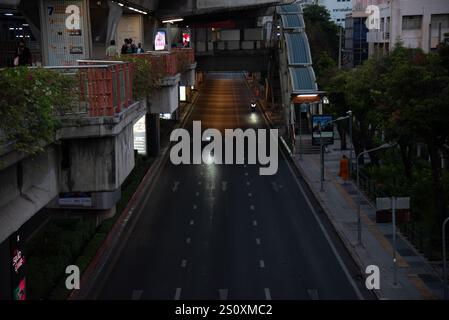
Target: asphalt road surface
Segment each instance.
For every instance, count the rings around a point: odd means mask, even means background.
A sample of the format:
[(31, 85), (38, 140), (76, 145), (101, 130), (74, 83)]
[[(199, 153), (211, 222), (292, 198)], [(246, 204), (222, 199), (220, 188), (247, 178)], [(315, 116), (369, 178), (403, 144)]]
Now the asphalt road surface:
[[(354, 264), (324, 217), (316, 209), (285, 158), (279, 153), (279, 170), (275, 176), (260, 176), (258, 165), (184, 165), (176, 166), (167, 161), (164, 165), (129, 237), (105, 271), (103, 280), (96, 287), (95, 297), (101, 299), (230, 299), (358, 299), (371, 296), (363, 288)], [(260, 110), (250, 113), (251, 94), (242, 74), (209, 74), (187, 123), (189, 129), (193, 120), (201, 120), (203, 130), (207, 128), (267, 128)]]

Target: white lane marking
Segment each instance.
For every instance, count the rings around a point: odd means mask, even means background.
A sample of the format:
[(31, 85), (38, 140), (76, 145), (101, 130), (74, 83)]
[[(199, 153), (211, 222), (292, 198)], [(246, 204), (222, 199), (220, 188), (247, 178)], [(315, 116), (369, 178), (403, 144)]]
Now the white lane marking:
[(223, 181), (222, 184), (222, 191), (226, 191), (227, 189), (227, 181)]
[(311, 300), (319, 300), (318, 290), (316, 289), (307, 289), (308, 294)]
[(271, 300), (271, 296), (270, 289), (268, 288), (264, 288), (265, 296), (266, 300)]
[(184, 268), (185, 268), (187, 264), (187, 259), (186, 261), (185, 259), (181, 261), (181, 267)]
[(316, 212), (299, 181), (289, 162), (281, 152), (281, 154), (289, 169), (292, 176), (294, 177), (295, 181), (303, 195), (305, 200), (312, 212), (320, 228), (330, 247), (347, 278), (354, 290), (357, 296), (360, 300), (364, 300), (364, 298), (352, 277), (351, 276), (347, 268), (338, 252), (330, 238), (330, 237), (327, 231), (324, 227), (321, 221), (320, 221)]
[(253, 224), (256, 228), (258, 224), (256, 220), (254, 220), (253, 223)]
[(191, 242), (191, 238), (187, 238), (186, 241), (187, 244), (190, 244)]
[(252, 197), (252, 193), (248, 193), (248, 196), (251, 197)]
[(193, 226), (194, 224), (194, 220), (191, 220), (190, 222), (190, 226)]
[(255, 210), (255, 206), (254, 205), (250, 205), (250, 208), (253, 212)]
[(134, 300), (140, 300), (143, 292), (142, 290), (133, 290), (131, 299)]
[(260, 266), (260, 268), (265, 268), (265, 265), (264, 260), (260, 260), (259, 262)]
[(179, 300), (181, 295), (182, 288), (177, 288), (175, 294), (174, 300)]
[(193, 210), (197, 210), (197, 205), (193, 205)]
[(261, 242), (260, 238), (256, 238), (256, 244), (259, 245), (261, 244)]
[(219, 292), (219, 299), (222, 300), (227, 300), (228, 298), (228, 289), (220, 289), (218, 290)]
[(249, 181), (247, 181), (246, 184), (248, 186), (250, 186), (251, 185)]
[(175, 181), (173, 186), (172, 189), (173, 193), (174, 192), (178, 190), (178, 187), (180, 183), (179, 181)]
[(196, 192), (196, 193), (197, 198), (200, 194), (199, 192)]

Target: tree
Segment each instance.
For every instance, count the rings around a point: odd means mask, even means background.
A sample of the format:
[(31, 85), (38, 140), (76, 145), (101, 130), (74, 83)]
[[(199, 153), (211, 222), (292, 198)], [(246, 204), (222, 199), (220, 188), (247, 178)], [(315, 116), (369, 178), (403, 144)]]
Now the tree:
[[(306, 31), (311, 49), (312, 57), (313, 61), (318, 61), (324, 52), (325, 53), (336, 62), (338, 58), (339, 40), (338, 32), (339, 34), (339, 27), (332, 21), (329, 13), (326, 7), (316, 4), (305, 6), (303, 14), (306, 27)], [(316, 73), (320, 73), (319, 69), (315, 68)]]
[(444, 219), (447, 202), (442, 184), (441, 151), (449, 136), (449, 108), (447, 102), (449, 98), (449, 74), (448, 69), (444, 67), (444, 59), (443, 50), (438, 54), (425, 54), (419, 49), (406, 49), (398, 44), (389, 57), (384, 59), (386, 71), (381, 78), (385, 90), (379, 108), (382, 112), (386, 130), (387, 136), (399, 143), (404, 164), (406, 176), (411, 177), (413, 142), (422, 141), (426, 145), (429, 155), (432, 174), (432, 183), (435, 211), (437, 215), (437, 221)]

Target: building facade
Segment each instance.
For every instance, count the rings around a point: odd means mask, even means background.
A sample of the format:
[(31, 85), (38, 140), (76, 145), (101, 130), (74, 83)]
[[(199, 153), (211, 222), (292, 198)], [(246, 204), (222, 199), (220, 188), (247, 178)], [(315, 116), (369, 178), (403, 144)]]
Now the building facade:
[(376, 56), (388, 53), (394, 46), (397, 42), (401, 42), (405, 47), (414, 48), (421, 48), (425, 52), (429, 52), (437, 48), (438, 44), (449, 41), (449, 0), (426, 0), (424, 4), (422, 0), (391, 0), (379, 5), (380, 13), (380, 28), (375, 30), (370, 30), (367, 35), (367, 39), (369, 48), (369, 56)]

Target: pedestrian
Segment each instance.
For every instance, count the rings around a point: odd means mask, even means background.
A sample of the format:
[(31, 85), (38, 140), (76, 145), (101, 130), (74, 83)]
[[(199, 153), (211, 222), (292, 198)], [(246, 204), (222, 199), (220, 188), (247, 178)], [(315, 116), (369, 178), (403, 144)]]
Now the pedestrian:
[(142, 49), (142, 45), (143, 44), (139, 43), (137, 49), (137, 54), (143, 54), (145, 52), (143, 48)]
[(343, 154), (341, 161), (340, 159), (340, 168), (339, 175), (343, 180), (345, 184), (349, 178), (349, 161), (345, 154), (344, 156)]
[(133, 42), (133, 40), (134, 39), (130, 38), (128, 40), (128, 46), (127, 53), (132, 54), (137, 53), (137, 48)]
[(128, 44), (129, 40), (128, 39), (124, 39), (124, 43), (121, 48), (121, 53), (122, 55), (127, 53)]
[(112, 58), (117, 56), (118, 55), (117, 48), (115, 41), (116, 40), (112, 40), (110, 41), (110, 45), (106, 50), (106, 54), (107, 58)]
[(14, 66), (31, 66), (32, 64), (32, 58), (30, 50), (26, 47), (24, 40), (20, 40), (14, 56)]

